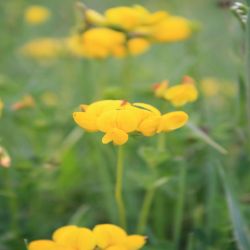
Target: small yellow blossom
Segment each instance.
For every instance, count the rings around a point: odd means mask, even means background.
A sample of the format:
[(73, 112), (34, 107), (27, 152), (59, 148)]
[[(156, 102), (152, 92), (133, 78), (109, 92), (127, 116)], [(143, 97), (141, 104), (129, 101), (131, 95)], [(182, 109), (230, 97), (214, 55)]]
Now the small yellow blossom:
[(191, 25), (190, 21), (182, 17), (174, 16), (169, 16), (162, 21), (158, 23), (152, 28), (151, 35), (153, 39), (159, 42), (174, 42), (184, 40), (190, 37), (190, 36), (192, 32)]
[(196, 101), (198, 97), (198, 92), (193, 79), (190, 77), (187, 76), (183, 78), (183, 82), (181, 84), (170, 87), (165, 91), (164, 98), (169, 101), (175, 106), (177, 107), (185, 105), (187, 103)]
[(11, 164), (11, 159), (7, 151), (6, 150), (6, 149), (1, 146), (0, 147), (0, 166), (5, 168), (9, 168)]
[(49, 38), (39, 38), (41, 39), (36, 39), (29, 42), (24, 45), (20, 50), (21, 53), (26, 56), (29, 57), (39, 60), (50, 59), (58, 57), (58, 56), (62, 51), (63, 50), (62, 43), (59, 39)]
[(164, 97), (165, 92), (168, 87), (168, 83), (169, 84), (167, 80), (162, 80), (164, 81), (154, 84), (153, 87), (154, 93), (156, 97), (160, 98)]
[(220, 90), (220, 85), (217, 79), (211, 78), (204, 78), (201, 82), (201, 87), (203, 92), (206, 96), (211, 97), (216, 96)]
[(53, 233), (52, 240), (40, 240), (32, 241), (28, 246), (28, 250), (93, 250), (97, 249), (104, 250), (139, 250), (144, 246), (146, 241), (146, 237), (139, 235), (129, 235), (121, 228), (115, 225), (109, 224), (102, 224), (94, 227), (92, 231), (88, 228), (73, 226), (65, 226), (58, 229)]
[(4, 107), (4, 103), (0, 98), (0, 116), (1, 118)]
[(30, 24), (35, 25), (43, 23), (48, 20), (48, 19), (50, 16), (50, 12), (48, 8), (41, 6), (35, 5), (27, 8), (24, 15), (26, 22)]
[(157, 133), (164, 132), (169, 132), (183, 126), (188, 121), (188, 116), (185, 112), (179, 111), (169, 113), (161, 115), (160, 111), (151, 105), (144, 103), (128, 103), (127, 101), (119, 100), (103, 100), (87, 105), (81, 105), (82, 112), (74, 112), (73, 117), (76, 123), (82, 128), (88, 131), (93, 132), (102, 131), (104, 135), (101, 141), (105, 144), (112, 142), (116, 145), (121, 145), (127, 142), (129, 137), (129, 133), (138, 132), (145, 136), (151, 136)]

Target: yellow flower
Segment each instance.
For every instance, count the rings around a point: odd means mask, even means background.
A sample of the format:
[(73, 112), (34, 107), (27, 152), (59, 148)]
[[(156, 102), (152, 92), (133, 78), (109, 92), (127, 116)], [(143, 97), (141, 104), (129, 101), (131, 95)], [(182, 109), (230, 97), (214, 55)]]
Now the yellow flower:
[(66, 226), (56, 230), (53, 234), (52, 239), (54, 240), (39, 240), (31, 242), (28, 246), (28, 250), (94, 250), (96, 245), (96, 243), (94, 235), (92, 231), (86, 228), (82, 227), (82, 228), (74, 226)]
[(97, 225), (93, 230), (94, 235), (95, 235), (97, 246), (102, 250), (138, 250), (142, 248), (145, 244), (146, 240), (146, 237), (139, 235), (132, 235), (128, 236), (126, 232), (121, 228), (115, 225), (107, 224), (100, 224), (102, 225)]
[(181, 84), (174, 86), (168, 88), (165, 93), (164, 98), (169, 101), (175, 106), (177, 107), (182, 106), (189, 102), (193, 102), (197, 100), (198, 96), (198, 92), (194, 83), (193, 79), (187, 76), (185, 76)]
[(52, 240), (40, 240), (32, 241), (28, 246), (28, 250), (93, 250), (97, 249), (104, 250), (139, 250), (144, 246), (146, 241), (146, 237), (139, 235), (129, 235), (121, 228), (115, 225), (109, 224), (102, 224), (94, 227), (93, 232), (87, 228), (74, 226), (68, 226), (62, 227), (58, 229), (53, 233)]
[(0, 98), (0, 116), (1, 118), (4, 107), (4, 103)]
[(47, 20), (50, 16), (50, 12), (47, 8), (42, 6), (34, 5), (35, 6), (31, 6), (26, 9), (24, 16), (27, 23), (32, 24), (34, 25), (43, 23), (43, 22), (47, 21)]
[(191, 29), (191, 25), (190, 21), (184, 18), (176, 16), (169, 16), (162, 21), (158, 23), (153, 27), (152, 28), (151, 34), (152, 38), (159, 42), (172, 42), (184, 40), (190, 37), (192, 31)]
[(29, 42), (24, 45), (20, 50), (20, 52), (26, 56), (36, 59), (51, 59), (57, 57), (62, 51), (62, 44), (60, 40), (51, 38), (39, 38), (41, 39), (36, 39)]
[(201, 82), (201, 87), (203, 92), (206, 96), (211, 97), (216, 96), (220, 90), (220, 84), (217, 79), (211, 78), (204, 78)]
[(160, 98), (164, 97), (166, 89), (168, 88), (168, 84), (169, 84), (167, 80), (163, 80), (162, 82), (154, 84), (153, 88), (155, 96), (159, 98)]
[(16, 102), (13, 105), (12, 103), (11, 109), (15, 111), (28, 108), (34, 108), (36, 104), (34, 99), (31, 95), (27, 95), (23, 97), (20, 101)]
[(188, 121), (188, 116), (185, 112), (179, 111), (169, 113), (162, 115), (158, 109), (146, 103), (133, 103), (131, 104), (125, 101), (119, 100), (104, 100), (88, 105), (81, 105), (82, 112), (74, 112), (73, 117), (76, 123), (82, 128), (88, 131), (93, 132), (100, 131), (105, 133), (101, 141), (105, 144), (112, 142), (116, 145), (121, 145), (127, 142), (129, 137), (129, 133), (138, 132), (145, 136), (151, 136), (157, 133), (164, 132), (169, 132), (183, 126)]

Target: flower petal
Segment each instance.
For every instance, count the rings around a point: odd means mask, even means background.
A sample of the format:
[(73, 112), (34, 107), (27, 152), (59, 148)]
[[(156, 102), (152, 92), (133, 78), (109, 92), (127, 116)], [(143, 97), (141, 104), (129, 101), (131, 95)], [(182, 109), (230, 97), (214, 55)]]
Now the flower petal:
[(188, 119), (188, 114), (182, 111), (174, 111), (176, 112), (171, 112), (166, 114), (161, 117), (161, 120), (158, 128), (157, 133), (162, 132), (166, 132), (174, 130), (184, 126)]
[[(121, 228), (115, 225), (107, 224), (102, 224), (94, 227), (93, 232), (95, 236), (97, 244), (98, 247), (106, 249), (104, 248), (106, 248), (113, 245), (123, 245), (123, 243), (125, 243), (127, 236), (126, 232)], [(120, 250), (119, 248), (116, 250)]]
[(127, 237), (127, 244), (128, 250), (137, 250), (141, 248), (145, 245), (146, 241), (146, 237), (139, 235), (131, 235)]
[(96, 121), (97, 119), (96, 117), (88, 112), (74, 112), (73, 114), (73, 118), (76, 123), (82, 128), (88, 131), (92, 131), (91, 132), (97, 131)]
[(65, 250), (67, 249), (59, 246), (54, 242), (50, 240), (35, 240), (37, 241), (32, 241), (28, 246), (28, 250)]

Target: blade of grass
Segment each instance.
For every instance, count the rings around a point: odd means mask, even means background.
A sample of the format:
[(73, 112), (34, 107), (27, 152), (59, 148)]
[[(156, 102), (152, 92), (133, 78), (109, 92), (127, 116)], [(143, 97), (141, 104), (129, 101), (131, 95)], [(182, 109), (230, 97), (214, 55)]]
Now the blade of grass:
[(220, 153), (225, 155), (226, 154), (229, 152), (223, 147), (215, 141), (208, 135), (199, 128), (194, 124), (192, 122), (188, 122), (187, 125), (193, 132), (194, 134), (206, 143), (215, 149)]
[(228, 204), (230, 218), (232, 222), (233, 228), (233, 233), (237, 244), (239, 249), (242, 250), (249, 250), (250, 248), (250, 241), (248, 228), (244, 222), (245, 221), (241, 212), (240, 209), (239, 205), (236, 199), (232, 190), (234, 190), (233, 189), (229, 180), (229, 178), (220, 164), (218, 164), (218, 169), (222, 183), (226, 196), (227, 206)]

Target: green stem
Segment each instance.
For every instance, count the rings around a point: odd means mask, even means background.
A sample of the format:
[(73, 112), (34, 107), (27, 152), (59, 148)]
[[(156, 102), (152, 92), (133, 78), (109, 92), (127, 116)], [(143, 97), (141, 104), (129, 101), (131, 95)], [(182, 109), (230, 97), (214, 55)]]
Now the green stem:
[(164, 151), (166, 146), (165, 143), (165, 135), (167, 134), (163, 133), (160, 133), (158, 136), (157, 147), (160, 152)]
[(124, 162), (123, 150), (122, 146), (120, 146), (118, 147), (117, 164), (116, 183), (115, 188), (115, 197), (117, 205), (119, 218), (120, 224), (125, 230), (126, 228), (126, 212), (122, 195), (123, 178)]
[[(247, 116), (248, 126), (247, 126), (248, 140), (250, 137), (250, 12), (249, 10), (247, 18), (246, 35), (246, 41), (245, 39), (246, 47), (246, 102)], [(248, 2), (249, 4), (249, 1)]]
[(131, 87), (132, 79), (131, 75), (132, 63), (132, 58), (129, 54), (125, 59), (124, 57), (123, 72), (123, 85), (124, 97), (127, 98), (131, 95)]
[(179, 179), (179, 193), (177, 199), (178, 197), (176, 208), (175, 222), (174, 233), (174, 241), (175, 249), (178, 249), (179, 245), (180, 238), (181, 234), (182, 224), (183, 215), (185, 196), (186, 182), (187, 170), (187, 166), (184, 164), (180, 166)]
[(10, 169), (8, 168), (6, 169), (4, 169), (5, 180), (6, 186), (6, 193), (10, 194), (9, 195), (8, 198), (8, 202), (10, 214), (10, 219), (11, 219), (10, 223), (11, 225), (11, 229), (15, 234), (17, 236), (19, 235), (20, 231), (19, 232), (18, 221), (18, 215), (17, 198), (15, 192), (13, 191), (11, 178), (10, 177)]
[(144, 198), (144, 199), (141, 212), (140, 211), (139, 221), (137, 227), (137, 233), (142, 234), (140, 233), (144, 233), (148, 221), (148, 217), (149, 213), (151, 207), (155, 192), (155, 188), (154, 186), (150, 188), (148, 188), (148, 189)]

